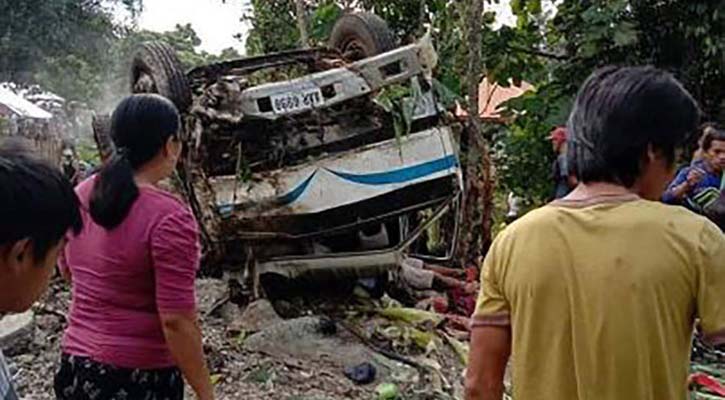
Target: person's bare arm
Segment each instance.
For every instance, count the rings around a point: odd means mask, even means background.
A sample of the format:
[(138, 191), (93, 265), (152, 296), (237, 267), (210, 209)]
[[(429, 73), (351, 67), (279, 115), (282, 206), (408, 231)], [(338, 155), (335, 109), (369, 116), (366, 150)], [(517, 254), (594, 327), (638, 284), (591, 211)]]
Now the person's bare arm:
[(501, 400), (504, 392), (504, 386), (503, 381), (506, 367), (511, 351), (511, 334), (510, 327), (496, 326), (479, 326), (472, 329), (471, 344), (466, 380), (466, 400)]
[(685, 181), (681, 184), (673, 188), (671, 192), (674, 197), (679, 200), (683, 200), (693, 189), (700, 182), (705, 178), (706, 174), (705, 172), (698, 168), (693, 168), (689, 172)]
[(691, 190), (691, 186), (686, 180), (685, 182), (675, 187), (671, 190), (671, 193), (674, 198), (678, 200), (683, 200)]
[(423, 266), (424, 269), (432, 271), (440, 275), (448, 277), (457, 278), (465, 278), (466, 274), (466, 270), (462, 269), (451, 268), (429, 263), (425, 263)]
[(64, 281), (65, 281), (68, 283), (72, 283), (72, 276), (70, 270), (65, 268), (58, 268), (58, 270), (60, 274)]
[(72, 281), (72, 276), (71, 272), (70, 267), (67, 262), (65, 253), (68, 239), (64, 237), (61, 250), (58, 257), (57, 264), (57, 268), (59, 273), (63, 280), (70, 284)]
[(181, 370), (187, 382), (194, 390), (200, 400), (213, 400), (213, 390), (207, 365), (203, 354), (202, 337), (198, 322), (195, 289), (195, 280), (200, 260), (200, 246), (198, 238), (198, 226), (190, 210), (186, 208), (166, 216), (157, 226), (151, 238), (151, 246), (154, 268), (156, 305), (167, 345), (177, 365)]
[(183, 374), (186, 380), (193, 389), (199, 400), (210, 400), (214, 398), (210, 374), (204, 356), (202, 344), (202, 337), (196, 316), (192, 313), (161, 313), (160, 316), (166, 341), (172, 355)]

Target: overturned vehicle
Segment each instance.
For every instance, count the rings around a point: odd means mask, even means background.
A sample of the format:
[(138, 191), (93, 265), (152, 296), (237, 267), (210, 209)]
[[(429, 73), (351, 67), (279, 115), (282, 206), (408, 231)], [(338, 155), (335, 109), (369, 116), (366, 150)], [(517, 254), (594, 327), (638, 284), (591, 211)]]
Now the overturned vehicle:
[[(456, 137), (461, 129), (443, 104), (432, 73), (438, 59), (430, 39), (398, 48), (385, 22), (372, 14), (360, 13), (344, 15), (333, 29), (328, 48), (303, 49), (206, 65), (184, 73), (172, 49), (161, 42), (144, 43), (132, 63), (132, 90), (136, 93), (158, 93), (171, 99), (183, 113), (185, 153), (179, 167), (176, 186), (192, 208), (201, 225), (206, 270), (216, 269), (257, 289), (294, 282), (299, 286), (322, 285), (384, 275), (410, 256), (441, 263), (451, 260), (456, 249), (463, 185)], [(98, 133), (99, 147), (108, 151), (108, 140)]]

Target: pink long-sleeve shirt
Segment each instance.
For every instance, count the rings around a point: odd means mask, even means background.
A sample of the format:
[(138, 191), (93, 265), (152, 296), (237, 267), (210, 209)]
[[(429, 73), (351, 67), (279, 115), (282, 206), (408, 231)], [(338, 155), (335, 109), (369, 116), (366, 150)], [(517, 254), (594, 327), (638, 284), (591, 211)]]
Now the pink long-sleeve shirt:
[(194, 282), (199, 265), (200, 253), (198, 225), (189, 208), (174, 196), (159, 189), (140, 186), (140, 194), (123, 222), (117, 227), (109, 231), (93, 222), (88, 211), (88, 205), (95, 178), (91, 177), (76, 188), (81, 203), (84, 226), (82, 233), (70, 239), (61, 258), (60, 268), (70, 272), (72, 279), (72, 301), (68, 326), (62, 342), (63, 351), (68, 354), (87, 357), (99, 362), (125, 368), (151, 369), (169, 367), (175, 365), (165, 340), (160, 320), (160, 313), (181, 312), (194, 312), (196, 308)]

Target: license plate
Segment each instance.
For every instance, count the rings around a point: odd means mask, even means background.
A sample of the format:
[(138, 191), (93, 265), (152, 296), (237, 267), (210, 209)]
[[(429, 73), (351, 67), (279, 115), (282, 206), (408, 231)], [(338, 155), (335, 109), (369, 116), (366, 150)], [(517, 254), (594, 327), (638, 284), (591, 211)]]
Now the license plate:
[(321, 91), (318, 89), (311, 89), (303, 91), (290, 93), (286, 93), (281, 95), (275, 95), (271, 96), (272, 107), (275, 113), (280, 114), (284, 114), (296, 111), (310, 109), (323, 104), (323, 99)]

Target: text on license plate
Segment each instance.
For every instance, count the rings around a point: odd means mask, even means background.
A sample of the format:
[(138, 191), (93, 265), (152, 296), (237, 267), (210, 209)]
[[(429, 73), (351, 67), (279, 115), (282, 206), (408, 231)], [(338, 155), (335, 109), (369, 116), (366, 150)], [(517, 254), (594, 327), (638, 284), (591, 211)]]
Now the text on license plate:
[(275, 113), (287, 113), (299, 110), (309, 109), (323, 104), (323, 99), (321, 91), (318, 89), (312, 89), (304, 91), (271, 96), (272, 107)]

